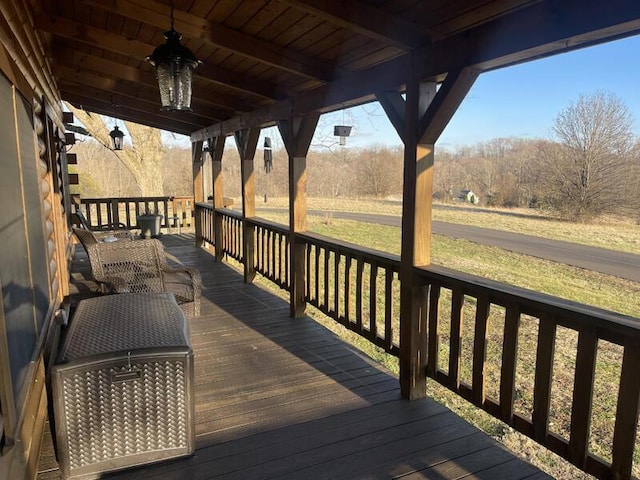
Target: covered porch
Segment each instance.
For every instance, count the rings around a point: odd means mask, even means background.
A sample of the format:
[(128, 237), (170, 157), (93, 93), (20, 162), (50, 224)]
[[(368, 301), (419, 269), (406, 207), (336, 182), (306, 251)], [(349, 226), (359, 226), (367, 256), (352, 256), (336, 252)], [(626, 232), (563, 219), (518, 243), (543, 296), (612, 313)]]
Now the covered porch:
[[(192, 321), (198, 383), (198, 453), (192, 458), (118, 476), (133, 478), (161, 475), (174, 478), (305, 476), (453, 478), (469, 475), (491, 478), (524, 478), (542, 475), (427, 398), (429, 378), (598, 478), (631, 478), (638, 473), (637, 427), (640, 398), (640, 330), (637, 319), (431, 265), (431, 215), (435, 143), (480, 74), (488, 71), (640, 33), (640, 4), (637, 0), (589, 1), (576, 0), (412, 1), (317, 2), (312, 0), (276, 0), (232, 2), (120, 0), (0, 0), (0, 113), (7, 122), (0, 128), (2, 213), (0, 217), (2, 308), (0, 312), (0, 477), (31, 480), (41, 471), (42, 479), (56, 474), (49, 447), (40, 449), (47, 411), (45, 357), (48, 335), (74, 290), (71, 186), (79, 180), (68, 168), (76, 159), (65, 151), (73, 141), (69, 114), (62, 109), (63, 100), (91, 112), (190, 136), (195, 210), (187, 216), (196, 229), (193, 237), (166, 237), (167, 246), (184, 264), (197, 266), (206, 281), (204, 315)], [(401, 255), (390, 255), (312, 234), (307, 229), (307, 156), (321, 114), (378, 100), (404, 145)], [(161, 111), (156, 76), (146, 59), (163, 40), (163, 33), (174, 21), (185, 42), (203, 62), (194, 73), (192, 111)], [(254, 160), (261, 128), (277, 126), (288, 156), (289, 221), (286, 226), (264, 221), (256, 215)], [(309, 305), (399, 360), (399, 380), (305, 317)], [(593, 438), (591, 425), (599, 363), (603, 351), (612, 352), (618, 375), (607, 387), (610, 427), (607, 439)], [(241, 213), (226, 210), (221, 164), (227, 138), (234, 137), (241, 171)], [(283, 299), (252, 283), (261, 274), (286, 293)], [(553, 402), (571, 405), (562, 425), (554, 419)], [(529, 335), (533, 361), (521, 361), (523, 335)], [(557, 346), (566, 335), (575, 340), (566, 353)], [(488, 352), (498, 343), (495, 364), (489, 372)], [(222, 263), (225, 257), (241, 262), (241, 272)], [(555, 383), (559, 373), (569, 372), (562, 385)]]
[[(216, 260), (208, 251), (194, 246), (194, 235), (163, 235), (166, 250), (184, 265), (199, 267), (203, 278), (202, 315), (190, 321), (192, 343), (195, 353), (196, 452), (193, 458), (162, 463), (122, 472), (109, 477), (123, 480), (152, 478), (183, 479), (354, 478), (426, 478), (441, 479), (464, 478), (539, 479), (549, 477), (505, 448), (440, 404), (428, 398), (413, 402), (403, 401), (396, 377), (310, 318), (291, 319), (287, 300), (262, 286), (244, 283), (241, 270)], [(77, 249), (72, 271), (72, 300), (85, 296), (93, 288), (84, 251)], [(38, 480), (59, 479), (50, 436), (47, 430), (39, 464)]]

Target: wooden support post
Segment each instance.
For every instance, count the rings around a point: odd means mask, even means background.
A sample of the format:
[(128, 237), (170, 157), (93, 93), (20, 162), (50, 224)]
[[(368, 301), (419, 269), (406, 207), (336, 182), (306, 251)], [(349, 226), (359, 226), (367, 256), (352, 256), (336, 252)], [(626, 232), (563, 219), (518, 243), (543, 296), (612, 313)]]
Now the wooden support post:
[(297, 117), (278, 122), (278, 126), (288, 154), (289, 174), (289, 228), (290, 250), (290, 280), (291, 284), (290, 295), (290, 316), (297, 319), (304, 315), (306, 307), (305, 297), (306, 261), (306, 245), (295, 234), (307, 231), (307, 215), (306, 192), (307, 179), (306, 172), (306, 159), (309, 147), (319, 119), (319, 113), (314, 113), (301, 117)]
[(255, 217), (255, 192), (254, 159), (255, 154), (260, 131), (258, 128), (251, 128), (240, 130), (235, 132), (235, 138), (241, 161), (242, 193), (243, 232), (244, 282), (251, 283), (255, 277), (255, 229), (253, 225), (249, 225), (246, 220)]
[(222, 136), (210, 139), (210, 150), (212, 157), (212, 174), (213, 196), (213, 211), (214, 239), (215, 255), (217, 260), (223, 260), (224, 253), (222, 215), (217, 210), (224, 207), (224, 203), (223, 188), (222, 159), (226, 137)]
[[(204, 199), (202, 175), (202, 152), (203, 142), (199, 141), (192, 144), (192, 158), (193, 180), (193, 185), (194, 203), (202, 202)], [(201, 219), (196, 215), (194, 219), (195, 227), (195, 238), (196, 246), (201, 247), (203, 244)], [(191, 210), (195, 213), (195, 207)]]
[[(415, 268), (427, 266), (431, 263), (431, 218), (433, 183), (434, 144), (477, 77), (479, 71), (464, 67), (448, 73), (446, 78), (436, 94), (436, 82), (422, 82), (413, 77), (406, 82), (406, 100), (396, 91), (379, 93), (378, 99), (405, 145), (402, 227), (400, 326), (400, 381), (402, 395), (408, 399), (422, 398), (426, 395), (427, 357), (427, 332), (428, 286), (421, 281)], [(420, 60), (414, 57), (413, 62)]]

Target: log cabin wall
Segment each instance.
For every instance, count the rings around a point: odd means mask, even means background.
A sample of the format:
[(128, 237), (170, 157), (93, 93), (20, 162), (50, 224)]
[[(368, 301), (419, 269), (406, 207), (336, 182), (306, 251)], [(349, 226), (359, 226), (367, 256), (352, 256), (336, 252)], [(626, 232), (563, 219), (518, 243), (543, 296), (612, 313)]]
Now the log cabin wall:
[(29, 68), (29, 60), (42, 59), (42, 54), (24, 49), (35, 44), (25, 39), (28, 35), (25, 28), (17, 28), (6, 16), (0, 26), (0, 115), (3, 120), (0, 129), (0, 255), (0, 419), (0, 479), (35, 479), (41, 440), (47, 414), (47, 400), (45, 388), (45, 347), (54, 315), (58, 312), (68, 288), (69, 232), (67, 217), (69, 202), (64, 185), (68, 185), (63, 144), (57, 139), (64, 138), (58, 100), (51, 98), (51, 90), (42, 86), (47, 82), (42, 75)]

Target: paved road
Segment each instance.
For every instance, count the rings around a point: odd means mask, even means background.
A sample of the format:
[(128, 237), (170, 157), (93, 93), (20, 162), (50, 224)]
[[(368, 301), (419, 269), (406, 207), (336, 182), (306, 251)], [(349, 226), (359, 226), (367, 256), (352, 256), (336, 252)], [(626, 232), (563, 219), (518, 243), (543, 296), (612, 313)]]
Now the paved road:
[[(472, 226), (434, 221), (432, 230), (434, 234), (473, 241), (477, 243), (499, 247), (504, 249), (607, 274), (637, 282), (640, 282), (640, 255), (614, 251), (567, 242), (547, 239), (539, 237)], [(331, 217), (401, 227), (401, 217), (387, 215), (341, 212), (332, 212)], [(313, 210), (308, 213), (315, 215), (325, 215), (326, 212)]]

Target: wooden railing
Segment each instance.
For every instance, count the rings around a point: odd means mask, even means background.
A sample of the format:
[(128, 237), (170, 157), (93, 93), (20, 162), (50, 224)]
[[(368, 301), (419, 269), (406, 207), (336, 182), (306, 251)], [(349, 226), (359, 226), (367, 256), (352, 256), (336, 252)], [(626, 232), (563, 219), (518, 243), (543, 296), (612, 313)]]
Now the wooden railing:
[(305, 300), (339, 323), (392, 354), (398, 355), (399, 282), (398, 278), (400, 263), (397, 257), (346, 243), (328, 239), (321, 236), (307, 233), (298, 236), (306, 242), (306, 291)]
[(221, 214), (222, 218), (222, 232), (223, 249), (224, 254), (242, 263), (244, 261), (243, 244), (243, 231), (242, 214), (234, 212), (227, 211)]
[(290, 249), (289, 240), (289, 232), (287, 228), (279, 224), (260, 219), (260, 220), (254, 218), (246, 222), (253, 226), (255, 238), (255, 262), (254, 266), (256, 271), (283, 289), (288, 290), (290, 285), (289, 272), (289, 253)]
[[(427, 375), (514, 428), (530, 437), (589, 473), (600, 478), (630, 478), (634, 460), (635, 436), (640, 393), (640, 320), (630, 317), (439, 267), (431, 267), (418, 271), (428, 288), (428, 344)], [(592, 434), (592, 421), (598, 418), (598, 437)]]
[(214, 211), (212, 205), (205, 203), (199, 202), (196, 203), (194, 215), (195, 215), (196, 235), (199, 237), (197, 242), (206, 242), (211, 245), (215, 245), (214, 230)]
[[(487, 412), (598, 478), (636, 478), (640, 452), (635, 450), (640, 390), (640, 320), (630, 317), (440, 267), (416, 268), (426, 292), (423, 342), (428, 346), (424, 367), (425, 374)], [(306, 233), (296, 237), (306, 245), (305, 300), (338, 322), (394, 355), (399, 354), (399, 257)], [(254, 261), (257, 271), (289, 290), (289, 233), (285, 227), (251, 218), (256, 237)], [(223, 217), (224, 253), (241, 260), (243, 223), (240, 214), (218, 211)], [(208, 238), (214, 239), (213, 232), (203, 233)]]
[(129, 228), (137, 228), (137, 217), (146, 212), (158, 213), (163, 215), (162, 226), (164, 228), (180, 226), (184, 228), (190, 228), (193, 224), (194, 205), (193, 197), (122, 197), (118, 198), (104, 198), (80, 199), (84, 210), (84, 214), (91, 226), (96, 227), (116, 223), (122, 223)]

